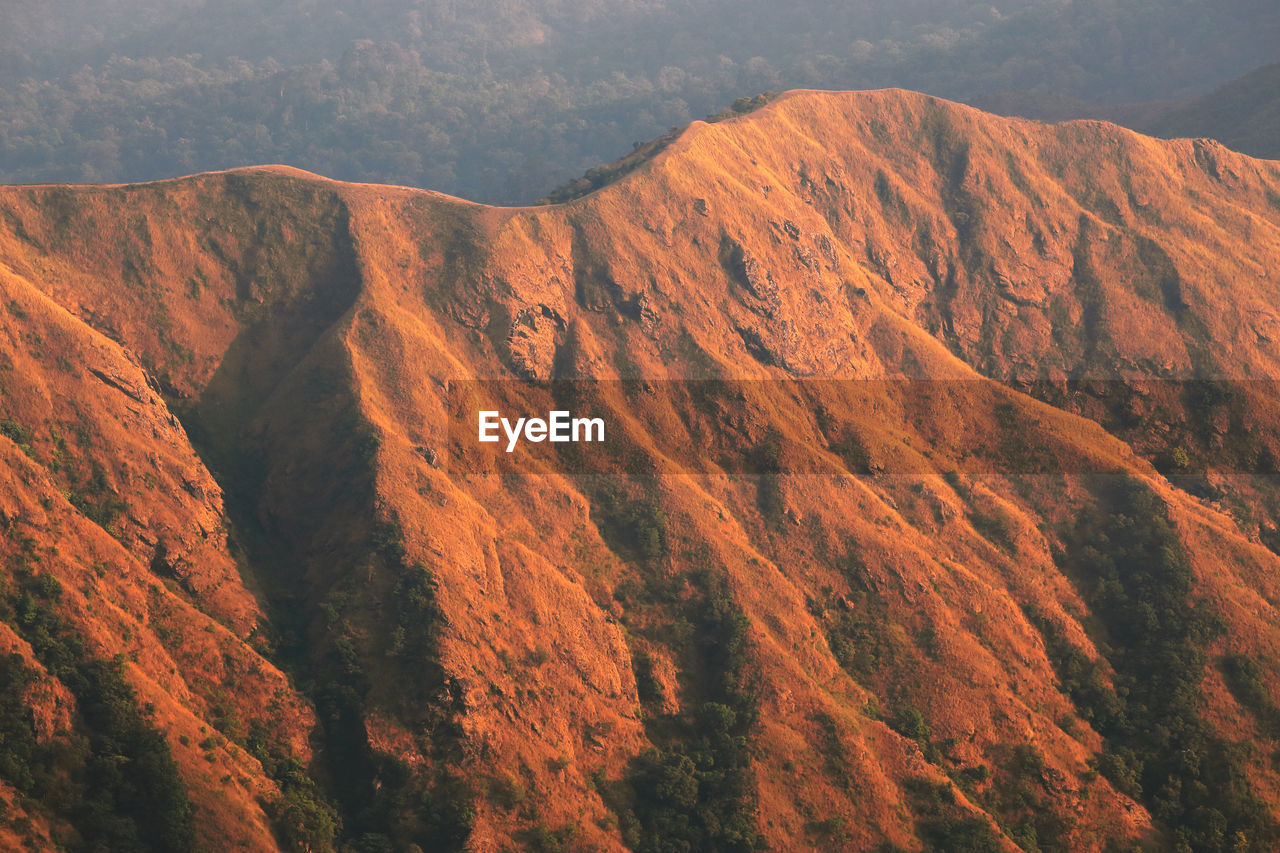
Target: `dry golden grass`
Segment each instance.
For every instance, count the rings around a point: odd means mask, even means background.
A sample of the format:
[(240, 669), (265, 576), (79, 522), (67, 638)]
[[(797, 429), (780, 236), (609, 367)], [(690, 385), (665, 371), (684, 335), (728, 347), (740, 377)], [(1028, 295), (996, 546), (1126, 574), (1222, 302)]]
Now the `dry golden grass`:
[[(193, 747), (220, 689), (243, 721), (265, 719), (305, 759), (312, 718), (305, 699), (248, 642), (265, 592), (231, 553), (219, 483), (250, 458), (254, 515), (288, 558), (301, 607), (314, 612), (337, 591), (371, 690), (365, 700), (371, 746), (418, 768), (439, 761), (419, 736), (413, 692), (386, 652), (392, 577), (361, 552), (375, 516), (400, 520), (407, 558), (434, 573), (445, 618), (441, 660), (464, 687), (464, 770), (480, 784), (502, 779), (527, 791), (521, 809), (481, 797), (473, 849), (501, 849), (532, 823), (576, 826), (583, 849), (622, 849), (592, 774), (616, 780), (650, 739), (631, 664), (638, 649), (651, 653), (671, 711), (696, 692), (677, 643), (664, 647), (656, 610), (627, 611), (614, 594), (645, 572), (679, 577), (706, 565), (722, 573), (747, 620), (762, 691), (753, 752), (760, 830), (778, 851), (918, 843), (905, 779), (947, 777), (867, 707), (909, 701), (964, 766), (990, 762), (1003, 747), (1029, 743), (1043, 758), (1054, 808), (1077, 817), (1074, 850), (1152, 833), (1147, 811), (1088, 770), (1101, 741), (1063, 694), (1028, 609), (1040, 612), (1092, 658), (1089, 608), (1053, 560), (1059, 529), (1087, 498), (1070, 478), (967, 473), (961, 450), (1001, 454), (1010, 435), (1085, 470), (1129, 471), (1167, 501), (1200, 586), (1231, 628), (1212, 651), (1244, 651), (1264, 661), (1271, 687), (1280, 686), (1279, 558), (1256, 541), (1269, 491), (1239, 485), (1252, 519), (1174, 488), (1121, 437), (1082, 415), (1031, 399), (1034, 379), (1279, 377), (1280, 168), (1199, 141), (1158, 142), (1094, 121), (1057, 126), (999, 118), (906, 92), (849, 93), (793, 92), (743, 119), (695, 126), (620, 182), (564, 206), (497, 210), (405, 188), (339, 184), (282, 168), (237, 171), (136, 187), (0, 189), (1, 411), (34, 429), (36, 464), (2, 439), (3, 509), (59, 558), (47, 562), (68, 590), (67, 616), (102, 654), (135, 654), (129, 677), (170, 736), (210, 844), (273, 845), (257, 798), (273, 785), (238, 747), (220, 745), (212, 762)], [(949, 379), (972, 383), (963, 405), (874, 398), (831, 384), (804, 401), (762, 384), (746, 402), (754, 439), (774, 425), (793, 448), (823, 447), (814, 409), (857, 428), (874, 456), (915, 476), (782, 475), (766, 512), (752, 483), (718, 470), (660, 475), (654, 487), (674, 548), (648, 566), (610, 546), (582, 481), (554, 470), (511, 467), (468, 477), (445, 464), (448, 379), (542, 377)], [(858, 681), (837, 663), (812, 602), (855, 595), (834, 559), (856, 540), (903, 660)], [(75, 511), (50, 468), (50, 426), (67, 435), (80, 422), (91, 436), (82, 451), (129, 504), (113, 537)], [(641, 408), (615, 395), (607, 413), (649, 457), (698, 442), (665, 399)], [(1262, 739), (1214, 672), (1205, 681), (1209, 716), (1232, 738)], [(1280, 812), (1280, 775), (1260, 753), (1248, 771), (1273, 813)], [(345, 428), (357, 421), (378, 437), (375, 455), (355, 467)], [(160, 539), (188, 566), (165, 584), (148, 569)], [(814, 821), (842, 817), (842, 842), (814, 835)], [(171, 411), (200, 426), (201, 457)], [(1001, 536), (974, 520), (997, 517)], [(1255, 431), (1280, 437), (1272, 418)]]

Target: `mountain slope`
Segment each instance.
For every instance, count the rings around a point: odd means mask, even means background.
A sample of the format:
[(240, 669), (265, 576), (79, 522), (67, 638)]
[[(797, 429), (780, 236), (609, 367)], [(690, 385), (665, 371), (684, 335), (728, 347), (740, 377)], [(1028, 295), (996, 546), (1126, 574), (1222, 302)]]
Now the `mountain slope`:
[[(1275, 840), (1280, 778), (1274, 765), (1280, 560), (1267, 546), (1280, 504), (1259, 460), (1280, 450), (1274, 389), (1280, 168), (1202, 141), (1157, 142), (1095, 121), (1053, 126), (1000, 118), (907, 92), (792, 93), (741, 119), (692, 126), (620, 181), (566, 205), (499, 210), (407, 188), (341, 184), (274, 167), (128, 187), (13, 187), (0, 190), (4, 301), (3, 433), (10, 639), (39, 690), (38, 717), (91, 728), (86, 702), (42, 657), (25, 593), (98, 657), (138, 649), (121, 670), (167, 742), (194, 807), (194, 832), (214, 846), (326, 848), (335, 835), (360, 848), (650, 849), (682, 839), (697, 849), (941, 849), (967, 838), (973, 849), (1105, 849), (1110, 843), (1266, 850)], [(608, 380), (591, 400), (619, 441), (602, 477), (528, 456), (467, 459), (454, 421), (456, 380), (476, 379), (508, 409), (546, 410), (536, 379)], [(34, 829), (70, 839), (78, 820), (32, 782), (25, 801)], [(213, 774), (194, 745), (215, 727)]]

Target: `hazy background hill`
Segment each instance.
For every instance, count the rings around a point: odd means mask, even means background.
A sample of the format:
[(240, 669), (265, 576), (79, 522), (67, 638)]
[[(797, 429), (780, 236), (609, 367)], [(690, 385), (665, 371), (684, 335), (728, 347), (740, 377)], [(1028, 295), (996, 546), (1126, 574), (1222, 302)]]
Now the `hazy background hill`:
[(880, 0), (837, 7), (808, 0), (783, 6), (758, 0), (593, 0), (473, 2), (395, 0), (372, 8), (349, 0), (296, 0), (286, 3), (129, 0), (39, 3), (21, 0), (0, 9), (0, 181), (133, 181), (261, 162), (282, 162), (341, 178), (418, 185), (489, 202), (524, 202), (645, 140), (758, 92), (799, 87), (839, 89), (902, 86), (962, 100), (1013, 90), (1060, 94), (1090, 105), (1190, 98), (1280, 56), (1280, 10), (1261, 0), (1208, 4), (1166, 0), (964, 3), (939, 0), (893, 3)]
[(1143, 130), (1160, 136), (1212, 136), (1232, 148), (1259, 157), (1280, 160), (1280, 62), (1257, 70), (1209, 94), (1182, 104), (1171, 105), (1167, 111), (1158, 111), (1140, 125)]
[(1122, 104), (1100, 105), (1058, 94), (1038, 92), (1006, 92), (978, 98), (975, 105), (997, 113), (1057, 121), (1084, 118), (1099, 118), (1127, 126), (1148, 134), (1167, 138), (1188, 137), (1211, 137), (1233, 149), (1257, 157), (1280, 160), (1280, 62), (1254, 70), (1203, 95), (1182, 99)]

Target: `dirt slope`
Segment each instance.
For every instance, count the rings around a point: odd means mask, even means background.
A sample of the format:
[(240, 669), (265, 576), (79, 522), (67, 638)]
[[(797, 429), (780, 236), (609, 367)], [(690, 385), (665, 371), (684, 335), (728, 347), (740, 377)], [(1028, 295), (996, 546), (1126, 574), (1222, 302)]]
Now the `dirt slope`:
[[(55, 743), (95, 729), (83, 696), (57, 674), (49, 618), (97, 658), (117, 655), (144, 724), (163, 734), (192, 803), (191, 831), (207, 848), (658, 849), (661, 841), (717, 850), (942, 849), (1271, 849), (1280, 808), (1275, 692), (1280, 680), (1274, 467), (1278, 444), (1280, 168), (1202, 141), (1161, 142), (1093, 121), (1054, 126), (995, 117), (907, 92), (792, 93), (741, 119), (693, 126), (617, 183), (563, 206), (498, 210), (404, 188), (341, 184), (275, 167), (126, 187), (0, 188), (0, 399), (7, 645), (35, 706), (34, 742)], [(462, 379), (608, 379), (592, 402), (624, 439), (602, 478), (526, 457), (460, 461), (449, 384)], [(4, 778), (7, 833), (72, 846), (87, 821), (35, 782)], [(483, 385), (510, 406), (547, 407), (537, 384)], [(713, 452), (691, 469), (709, 435), (754, 461), (747, 474)], [(765, 380), (738, 386), (662, 380)]]

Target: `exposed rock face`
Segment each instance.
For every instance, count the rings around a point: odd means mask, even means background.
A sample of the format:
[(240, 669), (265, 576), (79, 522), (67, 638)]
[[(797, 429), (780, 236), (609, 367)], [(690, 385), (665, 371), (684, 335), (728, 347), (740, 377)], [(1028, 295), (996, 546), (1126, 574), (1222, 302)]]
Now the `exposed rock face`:
[[(1137, 840), (1160, 847), (1220, 821), (1230, 842), (1267, 850), (1280, 806), (1271, 699), (1280, 683), (1280, 589), (1275, 486), (1239, 473), (1280, 457), (1279, 354), (1268, 342), (1280, 320), (1280, 167), (1188, 141), (1157, 142), (1097, 122), (1052, 126), (997, 118), (909, 93), (794, 93), (743, 119), (691, 128), (620, 182), (562, 207), (494, 210), (411, 189), (339, 184), (284, 169), (252, 169), (134, 187), (0, 189), (0, 525), (12, 599), (46, 573), (61, 583), (55, 612), (96, 656), (124, 655), (123, 673), (172, 749), (206, 847), (332, 846), (322, 803), (331, 803), (345, 840), (382, 835), (402, 849), (517, 849), (551, 837), (615, 851), (673, 833), (739, 850), (758, 835), (780, 851), (932, 846), (941, 833), (1084, 851)], [(649, 389), (602, 404), (635, 453), (624, 477), (594, 478), (512, 464), (474, 473), (450, 464), (450, 380), (653, 379)], [(757, 477), (731, 476), (712, 456), (697, 477), (673, 470), (659, 451), (705, 440), (673, 379), (942, 379), (966, 383), (964, 395), (859, 397), (848, 385), (757, 383), (737, 399), (696, 401), (761, 460)], [(33, 648), (29, 623), (16, 616), (0, 640), (27, 663), (40, 738), (80, 726), (76, 700)], [(1170, 757), (1250, 743), (1226, 763), (1208, 814), (1189, 807), (1208, 777)], [(1064, 474), (1018, 475), (1025, 453), (1128, 475), (1122, 488)], [(2, 820), (30, 817), (32, 838), (72, 837), (75, 822), (31, 796)], [(1143, 686), (1177, 680), (1185, 704), (1143, 705)], [(1159, 592), (1147, 643), (1127, 640), (1124, 626)], [(1265, 379), (1228, 388), (1141, 380)], [(972, 446), (1000, 464), (982, 471), (956, 448)], [(1184, 740), (1153, 743), (1143, 732), (1173, 726)], [(316, 780), (302, 796), (290, 756)], [(806, 474), (805, 453), (837, 466)], [(1126, 534), (1105, 519), (1147, 519)], [(1113, 382), (1077, 394), (1080, 377)], [(1142, 675), (1151, 658), (1174, 669)]]

